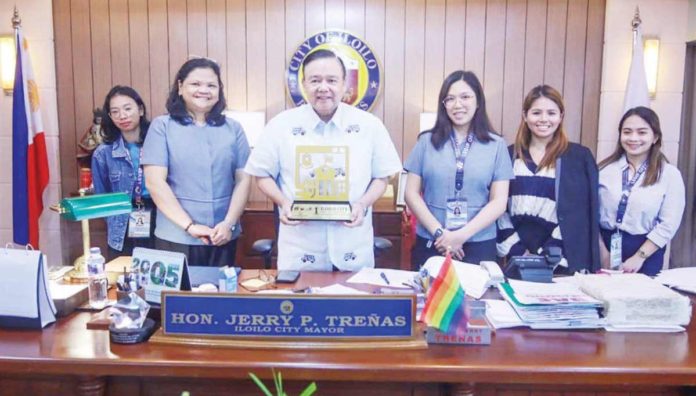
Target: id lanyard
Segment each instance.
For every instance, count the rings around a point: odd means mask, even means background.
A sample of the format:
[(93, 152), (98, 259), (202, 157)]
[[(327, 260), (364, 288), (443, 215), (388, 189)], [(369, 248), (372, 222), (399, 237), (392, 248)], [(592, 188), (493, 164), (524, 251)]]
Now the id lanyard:
[(622, 178), (622, 195), (619, 204), (616, 217), (617, 229), (617, 233), (621, 224), (626, 212), (628, 200), (632, 189), (635, 185), (642, 174), (646, 171), (647, 167), (647, 161), (644, 161), (634, 174), (633, 178), (629, 182), (628, 177), (629, 171), (628, 167), (623, 171)]
[(456, 162), (455, 187), (455, 197), (447, 200), (445, 222), (445, 228), (449, 230), (455, 230), (464, 227), (468, 221), (468, 209), (467, 200), (462, 197), (464, 169), (465, 161), (473, 141), (473, 134), (469, 132), (464, 143), (460, 145), (457, 143), (453, 132), (450, 136)]
[(142, 197), (142, 192), (143, 178), (144, 178), (142, 166), (143, 152), (142, 147), (140, 147), (139, 152), (139, 160), (136, 181), (134, 187), (134, 198), (135, 202), (139, 209), (141, 209), (143, 204)]
[(459, 198), (463, 187), (464, 165), (474, 137), (472, 133), (468, 133), (467, 137), (461, 148), (461, 149), (454, 136), (453, 132), (450, 137), (456, 162), (455, 187), (455, 194), (456, 198)]
[(622, 254), (622, 237), (620, 228), (627, 209), (628, 200), (632, 189), (635, 185), (640, 177), (647, 170), (647, 161), (644, 161), (636, 171), (632, 179), (629, 182), (628, 177), (629, 170), (628, 167), (622, 172), (622, 195), (619, 204), (616, 216), (616, 230), (612, 235), (610, 241), (610, 261), (612, 270), (620, 267), (623, 261)]

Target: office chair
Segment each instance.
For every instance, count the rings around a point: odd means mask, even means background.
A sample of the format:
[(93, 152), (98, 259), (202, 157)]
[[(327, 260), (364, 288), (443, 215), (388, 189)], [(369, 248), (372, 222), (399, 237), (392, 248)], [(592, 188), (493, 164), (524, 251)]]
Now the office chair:
[[(272, 263), (272, 255), (275, 244), (275, 239), (258, 239), (252, 245), (252, 250), (263, 257), (264, 265), (264, 269), (271, 269)], [(375, 258), (379, 257), (383, 253), (391, 249), (393, 245), (391, 241), (386, 238), (374, 236), (373, 247)], [(277, 237), (279, 226), (278, 208), (275, 204), (273, 213), (274, 217), (274, 224), (276, 237)]]

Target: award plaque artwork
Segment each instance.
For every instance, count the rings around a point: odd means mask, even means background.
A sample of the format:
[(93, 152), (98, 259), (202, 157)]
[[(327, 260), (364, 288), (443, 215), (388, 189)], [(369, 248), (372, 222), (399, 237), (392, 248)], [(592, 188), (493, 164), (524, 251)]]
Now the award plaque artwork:
[(295, 187), (295, 200), (292, 207), (291, 220), (351, 221), (351, 207), (349, 203), (349, 146), (296, 146)]

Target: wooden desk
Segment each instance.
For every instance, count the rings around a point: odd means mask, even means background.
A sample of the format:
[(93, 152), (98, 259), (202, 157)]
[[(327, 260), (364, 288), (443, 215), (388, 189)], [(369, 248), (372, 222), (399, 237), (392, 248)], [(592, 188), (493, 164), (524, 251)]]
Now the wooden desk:
[[(425, 350), (393, 351), (371, 351), (253, 350), (171, 346), (147, 343), (131, 346), (109, 344), (107, 331), (84, 329), (91, 314), (79, 313), (63, 319), (43, 331), (21, 331), (0, 329), (0, 395), (180, 395), (182, 390), (190, 390), (192, 395), (261, 395), (248, 378), (249, 371), (269, 380), (271, 367), (280, 370), (293, 396), (310, 381), (317, 381), (320, 395), (464, 395), (471, 391), (484, 395), (528, 395), (532, 391), (544, 391), (544, 395), (574, 394), (651, 395), (675, 395), (688, 391), (683, 386), (696, 386), (696, 326), (692, 323), (687, 332), (678, 334), (625, 334), (600, 331), (556, 331), (502, 330), (495, 334), (491, 346), (431, 346)], [(349, 274), (319, 274), (305, 273), (298, 284), (326, 284), (345, 279)]]
[[(247, 207), (241, 219), (242, 233), (239, 238), (237, 247), (236, 262), (245, 269), (258, 268), (264, 268), (263, 258), (252, 250), (253, 243), (260, 239), (276, 239), (273, 208), (271, 204), (252, 202)], [(410, 252), (406, 245), (402, 243), (402, 212), (397, 210), (391, 202), (387, 203), (379, 201), (372, 208), (374, 235), (389, 239), (393, 244), (392, 248), (376, 258), (376, 266), (380, 268), (390, 268), (410, 270)], [(275, 247), (272, 259), (272, 267), (276, 269), (277, 249)]]

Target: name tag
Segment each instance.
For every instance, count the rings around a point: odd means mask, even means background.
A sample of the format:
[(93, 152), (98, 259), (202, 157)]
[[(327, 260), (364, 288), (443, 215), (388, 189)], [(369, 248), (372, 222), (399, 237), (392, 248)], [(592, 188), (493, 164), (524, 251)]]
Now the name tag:
[(147, 209), (140, 209), (134, 211), (130, 213), (129, 220), (128, 233), (128, 237), (133, 238), (146, 238), (150, 237), (151, 210)]
[(611, 235), (610, 246), (610, 263), (611, 269), (617, 269), (621, 266), (622, 262), (622, 237), (620, 232), (616, 231)]
[(455, 230), (461, 228), (467, 224), (468, 220), (468, 208), (466, 199), (455, 199), (448, 199), (447, 204), (446, 218), (445, 227), (449, 230)]

